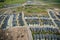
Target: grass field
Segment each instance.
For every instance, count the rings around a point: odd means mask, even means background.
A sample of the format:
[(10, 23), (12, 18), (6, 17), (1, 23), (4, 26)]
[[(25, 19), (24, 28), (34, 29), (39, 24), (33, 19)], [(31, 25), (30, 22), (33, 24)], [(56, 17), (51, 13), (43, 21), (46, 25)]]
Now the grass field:
[[(0, 9), (3, 5), (8, 4), (19, 4), (17, 3), (21, 4), (26, 2), (28, 0), (5, 0), (4, 2), (0, 2)], [(60, 4), (49, 4), (45, 6), (54, 7), (59, 7), (60, 9)], [(51, 2), (47, 2), (45, 3), (49, 3)], [(40, 0), (40, 1), (44, 2), (41, 0)]]
[(23, 9), (23, 7), (18, 7), (14, 8), (11, 8), (11, 10), (15, 10), (17, 12), (21, 12)]
[(46, 8), (38, 6), (32, 6), (34, 7), (30, 6), (26, 6), (23, 10), (25, 14), (25, 16), (29, 16), (38, 15), (42, 14), (43, 15), (47, 15), (48, 16), (46, 9)]
[(2, 1), (0, 4), (0, 8), (3, 7), (4, 3)]
[(28, 0), (5, 0), (4, 2), (0, 2), (0, 9), (3, 5), (8, 4), (21, 4), (26, 2)]
[(11, 4), (22, 3), (26, 2), (28, 0), (6, 0), (5, 3), (7, 4)]
[(24, 7), (26, 8), (24, 10), (29, 13), (36, 13), (45, 12), (45, 8), (40, 7), (42, 8), (39, 7), (39, 6), (32, 6), (28, 7)]

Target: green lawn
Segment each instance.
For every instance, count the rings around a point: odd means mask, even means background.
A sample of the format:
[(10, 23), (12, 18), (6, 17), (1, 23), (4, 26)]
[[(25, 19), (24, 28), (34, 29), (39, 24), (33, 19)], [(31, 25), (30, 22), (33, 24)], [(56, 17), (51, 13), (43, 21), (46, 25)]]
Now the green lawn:
[(19, 12), (23, 10), (23, 7), (18, 7), (14, 8), (11, 8), (11, 10), (16, 10), (14, 11)]
[(3, 7), (4, 3), (2, 1), (0, 4), (0, 8)]
[(5, 3), (7, 4), (11, 4), (22, 3), (26, 2), (28, 0), (6, 0)]
[(21, 4), (26, 2), (28, 0), (5, 0), (4, 2), (0, 2), (0, 9), (3, 5), (8, 4)]
[(46, 12), (46, 9), (41, 7), (42, 8), (39, 7), (38, 9), (38, 6), (33, 6), (35, 7), (30, 6), (32, 7), (25, 7), (24, 11), (30, 13), (35, 13)]
[[(25, 3), (27, 0), (6, 0), (4, 2), (1, 3), (0, 1), (0, 7), (2, 7), (3, 5), (5, 5), (5, 4), (18, 4), (19, 3), (19, 4)], [(56, 6), (60, 8), (60, 4), (53, 4), (53, 5), (52, 4), (48, 4), (48, 6), (50, 6), (50, 7), (55, 7)], [(44, 1), (44, 0), (40, 0), (40, 1)], [(50, 3), (50, 1), (48, 3)], [(58, 3), (59, 3), (59, 0)], [(51, 6), (52, 5), (52, 6)], [(33, 11), (33, 10), (32, 10)], [(38, 10), (39, 11), (39, 10)]]

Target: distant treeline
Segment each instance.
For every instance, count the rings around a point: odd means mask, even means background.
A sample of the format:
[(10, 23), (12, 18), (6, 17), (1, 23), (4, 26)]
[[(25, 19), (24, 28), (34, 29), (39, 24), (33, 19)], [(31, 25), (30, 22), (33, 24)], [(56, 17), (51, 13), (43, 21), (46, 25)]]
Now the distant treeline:
[(6, 0), (0, 0), (0, 2), (4, 2)]
[(60, 0), (43, 0), (41, 1), (49, 2), (53, 2), (60, 3)]

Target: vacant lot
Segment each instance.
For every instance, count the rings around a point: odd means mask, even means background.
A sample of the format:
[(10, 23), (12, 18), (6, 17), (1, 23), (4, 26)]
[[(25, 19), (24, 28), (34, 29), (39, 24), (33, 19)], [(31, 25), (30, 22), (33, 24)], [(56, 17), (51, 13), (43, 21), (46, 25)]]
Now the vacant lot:
[(25, 16), (29, 16), (38, 15), (47, 15), (48, 17), (48, 14), (46, 10), (46, 8), (38, 6), (34, 6), (30, 5), (32, 6), (25, 6), (24, 10)]

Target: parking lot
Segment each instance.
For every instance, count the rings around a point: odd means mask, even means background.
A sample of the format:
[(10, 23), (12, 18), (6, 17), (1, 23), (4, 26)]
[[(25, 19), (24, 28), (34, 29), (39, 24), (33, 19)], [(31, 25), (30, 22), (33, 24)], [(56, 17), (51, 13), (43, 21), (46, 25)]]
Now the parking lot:
[(17, 26), (16, 14), (13, 14), (13, 19), (12, 24), (13, 26)]
[(24, 24), (23, 20), (22, 19), (22, 13), (19, 13), (18, 20), (19, 20), (18, 23), (19, 21), (19, 26), (23, 26)]
[(7, 16), (3, 22), (3, 23), (1, 27), (3, 29), (7, 28), (5, 27), (9, 25), (6, 25), (9, 23), (7, 22), (9, 18), (9, 15), (7, 15)]
[(54, 15), (55, 13), (51, 11), (49, 12), (52, 18), (55, 19), (56, 19), (56, 16)]
[(34, 34), (33, 36), (33, 40), (60, 40), (59, 36), (60, 37), (59, 35), (55, 35), (47, 34), (49, 35), (45, 34), (47, 35), (41, 34)]
[(60, 15), (56, 15), (59, 19), (60, 19)]
[(4, 15), (0, 15), (0, 25), (5, 16)]
[[(32, 40), (33, 37), (33, 40), (60, 40), (60, 9), (57, 11), (53, 9), (55, 8), (51, 7), (51, 9), (47, 3), (48, 7), (42, 2), (41, 3), (37, 1), (36, 3), (36, 0), (30, 1), (32, 0), (29, 0), (25, 2), (22, 3), (24, 4), (20, 4), (20, 2), (24, 1), (22, 0), (23, 1), (18, 0), (20, 1), (15, 0), (15, 2), (13, 2), (14, 1), (13, 0), (10, 2), (5, 1), (8, 2), (4, 4), (7, 4), (3, 6), (6, 7), (1, 10), (0, 11), (0, 29), (2, 29), (2, 32), (0, 32), (1, 33), (5, 33), (1, 35), (0, 33), (0, 38), (0, 39), (4, 40), (2, 39), (6, 37), (6, 40)], [(38, 5), (31, 5), (31, 3), (35, 4), (35, 3)], [(12, 4), (10, 3), (12, 2), (14, 3)], [(17, 4), (13, 4), (15, 3), (19, 3)], [(7, 32), (4, 32), (5, 31)]]
[[(59, 35), (60, 33), (59, 33), (59, 29), (57, 29), (55, 28), (53, 29), (53, 28), (39, 28), (39, 27), (38, 28), (30, 28), (31, 32), (32, 32), (33, 40), (60, 40), (59, 36), (60, 37), (60, 35)], [(59, 33), (59, 34), (58, 33)]]
[(46, 25), (55, 26), (51, 19), (40, 19), (40, 25)]
[[(21, 12), (18, 16), (15, 14), (8, 14), (0, 15), (0, 20), (1, 28), (4, 29), (11, 27), (22, 26), (24, 25), (24, 23), (22, 19), (22, 15)], [(1, 25), (2, 20), (4, 20), (3, 23)], [(6, 18), (5, 17), (6, 15)], [(19, 25), (18, 26), (18, 24), (19, 24)], [(4, 19), (4, 18), (5, 18), (5, 19)]]
[(25, 20), (29, 26), (50, 26), (54, 27), (56, 25), (51, 21), (53, 20), (49, 18), (45, 18), (33, 17), (29, 17), (25, 18)]
[(29, 26), (34, 26), (32, 25), (37, 26), (39, 25), (39, 19), (26, 19), (26, 21)]
[(58, 27), (60, 28), (60, 21), (58, 20), (54, 20)]

